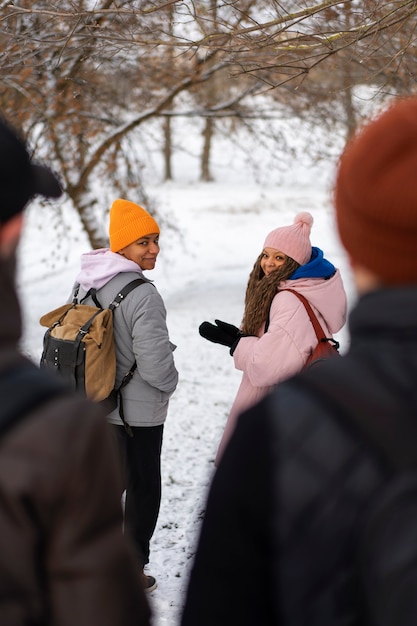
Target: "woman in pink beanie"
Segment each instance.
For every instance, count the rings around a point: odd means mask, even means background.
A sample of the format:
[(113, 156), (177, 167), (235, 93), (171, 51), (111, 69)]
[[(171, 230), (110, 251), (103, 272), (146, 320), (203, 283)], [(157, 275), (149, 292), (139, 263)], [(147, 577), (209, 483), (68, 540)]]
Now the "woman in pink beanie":
[(296, 215), (293, 225), (275, 229), (267, 235), (261, 252), (250, 275), (246, 291), (244, 316), (240, 328), (215, 319), (216, 325), (204, 321), (199, 328), (200, 335), (213, 342), (228, 346), (236, 368), (243, 372), (241, 383), (227, 421), (216, 459), (216, 466), (233, 430), (239, 414), (257, 402), (274, 388), (276, 384), (288, 378), (302, 369), (317, 343), (316, 334), (304, 305), (297, 296), (286, 290), (293, 289), (305, 297), (310, 304), (328, 338), (342, 328), (346, 320), (347, 305), (345, 292), (340, 272), (326, 259), (320, 249), (311, 245), (310, 236), (313, 218), (307, 211)]

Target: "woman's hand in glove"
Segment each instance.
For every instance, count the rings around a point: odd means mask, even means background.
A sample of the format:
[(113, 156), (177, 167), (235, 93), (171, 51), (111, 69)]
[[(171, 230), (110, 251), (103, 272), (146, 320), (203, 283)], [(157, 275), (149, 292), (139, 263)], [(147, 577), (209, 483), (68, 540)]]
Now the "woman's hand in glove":
[(201, 324), (199, 328), (199, 332), (201, 336), (214, 343), (218, 343), (227, 346), (231, 348), (240, 336), (240, 330), (235, 326), (216, 319), (214, 325), (206, 321)]

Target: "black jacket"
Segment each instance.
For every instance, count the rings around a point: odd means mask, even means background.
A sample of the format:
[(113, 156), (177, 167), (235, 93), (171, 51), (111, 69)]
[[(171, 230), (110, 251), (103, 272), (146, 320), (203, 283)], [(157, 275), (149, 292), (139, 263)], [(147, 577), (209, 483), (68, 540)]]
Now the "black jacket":
[(380, 290), (361, 298), (349, 319), (351, 345), (347, 355), (312, 368), (281, 385), (257, 406), (243, 414), (212, 484), (196, 556), (191, 574), (181, 626), (262, 626), (268, 624), (288, 626), (409, 625), (417, 623), (417, 599), (401, 614), (389, 596), (394, 587), (390, 582), (392, 573), (382, 558), (378, 586), (368, 579), (366, 570), (361, 567), (359, 541), (369, 505), (394, 472), (415, 467), (417, 458), (417, 288)]

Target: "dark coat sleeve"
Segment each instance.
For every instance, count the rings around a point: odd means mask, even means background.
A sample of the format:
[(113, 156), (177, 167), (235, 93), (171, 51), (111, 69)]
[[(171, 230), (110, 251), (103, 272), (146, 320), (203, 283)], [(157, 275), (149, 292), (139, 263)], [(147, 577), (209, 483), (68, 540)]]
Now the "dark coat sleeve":
[[(66, 625), (89, 626), (96, 624), (103, 626), (148, 626), (150, 622), (150, 612), (139, 576), (139, 565), (135, 563), (128, 539), (122, 533), (123, 519), (121, 502), (122, 484), (110, 427), (102, 416), (84, 415), (84, 420), (71, 420), (67, 434), (67, 449), (68, 461), (63, 467), (61, 496), (56, 493), (54, 508), (50, 510), (47, 555), (48, 578), (50, 585), (52, 624), (62, 626)], [(93, 412), (93, 407), (84, 406), (84, 411)]]
[(271, 483), (272, 479), (270, 437), (268, 423), (262, 414), (262, 402), (255, 411), (251, 410), (241, 415), (236, 429), (213, 479), (194, 563), (191, 573), (181, 626), (260, 626), (273, 623), (272, 608), (269, 604), (270, 595), (269, 588), (272, 583), (271, 560), (271, 538), (272, 510)]
[(0, 624), (47, 623), (51, 626), (150, 626), (150, 611), (129, 540), (123, 533), (123, 517), (121, 501), (122, 483), (112, 432), (101, 407), (82, 398), (66, 397), (46, 402), (3, 437), (0, 458), (0, 532), (1, 542), (0, 569), (0, 586), (10, 601), (0, 603)]

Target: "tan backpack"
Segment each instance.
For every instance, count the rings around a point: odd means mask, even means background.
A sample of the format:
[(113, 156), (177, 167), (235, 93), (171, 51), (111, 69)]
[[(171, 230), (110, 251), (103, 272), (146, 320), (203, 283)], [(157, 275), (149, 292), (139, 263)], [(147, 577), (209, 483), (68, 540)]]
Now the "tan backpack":
[[(54, 372), (68, 383), (71, 388), (81, 392), (95, 401), (107, 401), (110, 411), (117, 406), (116, 397), (121, 388), (115, 389), (116, 360), (113, 330), (113, 311), (132, 290), (146, 281), (142, 279), (136, 279), (125, 286), (116, 296), (107, 308), (103, 308), (97, 298), (95, 289), (90, 289), (82, 299), (78, 301), (79, 284), (76, 288), (72, 303), (65, 304), (43, 315), (40, 319), (40, 324), (48, 328), (44, 335), (43, 350), (40, 366)], [(136, 362), (126, 374), (122, 387), (130, 380), (136, 367)], [(90, 295), (97, 306), (82, 304)]]

